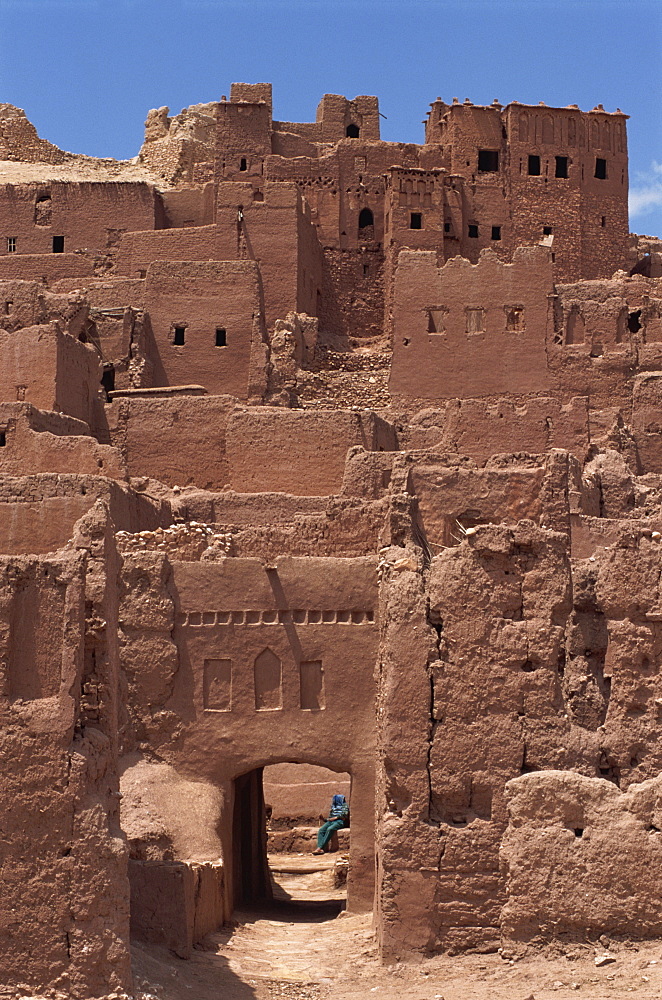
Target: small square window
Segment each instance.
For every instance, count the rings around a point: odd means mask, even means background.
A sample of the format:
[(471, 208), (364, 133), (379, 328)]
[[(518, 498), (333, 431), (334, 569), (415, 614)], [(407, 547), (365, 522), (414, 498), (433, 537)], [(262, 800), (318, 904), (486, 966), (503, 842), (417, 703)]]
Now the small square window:
[(491, 239), (494, 241), (501, 241), (501, 226), (492, 226), (491, 233)]
[(544, 236), (548, 236), (552, 235), (554, 229), (550, 226), (544, 226), (543, 229), (543, 234)]
[(564, 156), (555, 156), (555, 178), (568, 178), (568, 158)]
[(444, 224), (444, 233), (450, 233), (451, 229), (451, 224), (447, 222), (445, 223)]
[(539, 176), (541, 173), (541, 164), (539, 155), (528, 155), (528, 174), (532, 176)]
[(466, 331), (468, 334), (485, 332), (485, 310), (481, 307), (476, 308), (466, 308)]
[(492, 150), (479, 150), (478, 155), (478, 168), (479, 172), (497, 172), (499, 169), (499, 155), (498, 151)]
[(52, 253), (64, 253), (65, 236), (53, 236), (52, 241)]
[(418, 230), (422, 229), (422, 213), (416, 212), (412, 212), (410, 215), (410, 229)]
[(606, 159), (602, 158), (596, 158), (595, 169), (594, 177), (598, 179), (607, 179), (607, 163)]
[(478, 238), (479, 234), (479, 230), (478, 225), (474, 224), (468, 224), (468, 234), (469, 238)]
[(227, 336), (225, 328), (216, 328), (215, 335), (215, 347), (223, 347), (227, 346)]
[(17, 251), (17, 237), (7, 237), (7, 252), (12, 253)]
[(186, 328), (183, 326), (175, 326), (173, 332), (173, 337), (172, 341), (173, 345), (177, 346), (181, 346), (185, 344), (185, 336)]

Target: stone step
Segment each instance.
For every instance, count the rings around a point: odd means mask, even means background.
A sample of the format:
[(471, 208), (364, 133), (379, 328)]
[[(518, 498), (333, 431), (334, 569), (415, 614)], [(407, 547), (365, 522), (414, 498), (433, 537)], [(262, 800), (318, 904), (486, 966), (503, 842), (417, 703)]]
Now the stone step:
[[(317, 844), (317, 827), (295, 827), (288, 830), (273, 830), (268, 833), (267, 849), (270, 854), (305, 853), (315, 851)], [(337, 832), (331, 840), (330, 847), (332, 851), (345, 851), (349, 849), (350, 839), (350, 830), (346, 828)]]

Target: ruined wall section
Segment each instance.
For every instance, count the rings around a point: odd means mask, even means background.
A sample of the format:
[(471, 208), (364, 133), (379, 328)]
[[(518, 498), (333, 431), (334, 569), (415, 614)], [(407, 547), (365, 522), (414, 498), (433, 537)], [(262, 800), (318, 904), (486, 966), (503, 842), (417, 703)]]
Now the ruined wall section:
[(39, 409), (63, 412), (90, 425), (96, 424), (100, 402), (98, 395), (101, 377), (101, 368), (98, 355), (92, 347), (63, 332), (58, 323), (54, 322), (46, 326), (30, 326), (11, 333), (0, 329), (0, 400), (7, 402), (29, 402)]
[(0, 104), (0, 160), (16, 160), (22, 162), (42, 162), (56, 164), (63, 163), (72, 158), (72, 154), (66, 153), (47, 141), (40, 138), (35, 127), (27, 118), (24, 111), (10, 104)]
[(15, 554), (44, 553), (52, 552), (65, 545), (72, 538), (76, 522), (100, 499), (106, 502), (114, 524), (119, 528), (134, 531), (149, 530), (172, 522), (171, 503), (132, 491), (125, 485), (105, 477), (50, 472), (23, 476), (1, 475), (0, 483), (0, 552)]
[(203, 179), (205, 170), (212, 172), (215, 147), (216, 120), (218, 112), (218, 102), (211, 102), (184, 108), (178, 115), (170, 116), (168, 107), (149, 110), (145, 125), (145, 137), (138, 158), (144, 164), (167, 185), (178, 186)]
[(23, 476), (49, 472), (67, 473), (96, 476), (106, 475), (114, 479), (125, 479), (125, 472), (121, 458), (115, 449), (107, 445), (100, 445), (90, 434), (87, 424), (51, 411), (41, 411), (26, 403), (0, 403), (0, 475)]
[[(103, 708), (86, 674), (86, 583), (93, 572), (81, 551), (41, 558), (3, 558), (1, 647), (4, 676), (2, 695), (3, 734), (3, 788), (6, 861), (0, 970), (4, 984), (39, 991), (56, 987), (77, 998), (106, 996), (109, 989), (130, 989), (131, 977), (128, 944), (128, 890), (125, 847), (120, 834), (117, 811), (117, 785), (112, 739), (98, 722), (112, 696), (112, 675), (104, 675)], [(106, 723), (111, 734), (117, 722), (110, 712)]]

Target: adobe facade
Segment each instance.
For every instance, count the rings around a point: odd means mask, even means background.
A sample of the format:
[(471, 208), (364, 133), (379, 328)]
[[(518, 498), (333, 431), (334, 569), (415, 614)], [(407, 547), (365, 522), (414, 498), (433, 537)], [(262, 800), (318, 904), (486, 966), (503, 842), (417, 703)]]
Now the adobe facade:
[(348, 908), (373, 912), (382, 957), (407, 960), (442, 951), (501, 950), (506, 956), (580, 940), (659, 937), (662, 680), (662, 243), (628, 234), (626, 115), (594, 108), (432, 102), (422, 144), (383, 142), (377, 98), (324, 95), (313, 123), (274, 121), (270, 84), (233, 84), (229, 100), (149, 113), (141, 154), (127, 164), (67, 154), (42, 140), (20, 110), (0, 104), (0, 716), (3, 889), (0, 899), (0, 982), (21, 995), (54, 988), (85, 1000), (131, 989), (130, 935), (165, 944), (182, 957), (240, 906), (268, 895), (263, 768), (298, 763), (332, 770), (352, 788)]

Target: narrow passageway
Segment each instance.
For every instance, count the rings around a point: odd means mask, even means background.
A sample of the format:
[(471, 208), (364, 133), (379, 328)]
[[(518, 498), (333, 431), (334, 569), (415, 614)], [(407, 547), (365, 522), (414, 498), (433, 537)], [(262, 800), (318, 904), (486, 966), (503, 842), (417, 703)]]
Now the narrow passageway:
[[(296, 859), (292, 858), (291, 871), (273, 870), (274, 898), (235, 910), (231, 924), (210, 935), (197, 946), (190, 961), (180, 962), (165, 949), (141, 944), (134, 945), (134, 974), (146, 1000), (148, 994), (159, 1000), (280, 1000), (327, 1000), (342, 985), (344, 997), (360, 997), (369, 987), (367, 981), (378, 969), (371, 914), (346, 914), (343, 890), (334, 889), (331, 882), (333, 862), (326, 858), (301, 861), (296, 872)], [(277, 861), (277, 868), (285, 866), (285, 862)]]

